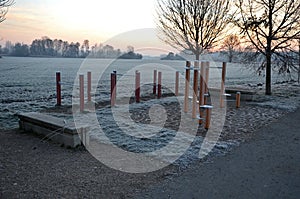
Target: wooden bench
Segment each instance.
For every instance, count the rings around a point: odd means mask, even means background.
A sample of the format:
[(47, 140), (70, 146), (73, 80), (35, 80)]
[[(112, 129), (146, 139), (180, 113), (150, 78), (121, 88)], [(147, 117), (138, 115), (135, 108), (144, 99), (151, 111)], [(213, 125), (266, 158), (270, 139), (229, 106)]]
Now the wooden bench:
[(74, 122), (70, 123), (66, 123), (64, 119), (40, 113), (32, 112), (28, 113), (24, 113), (18, 114), (19, 120), (19, 127), (26, 132), (32, 132), (41, 135), (45, 136), (45, 138), (64, 145), (65, 146), (74, 148), (82, 144), (86, 147), (90, 146), (89, 145), (89, 140), (88, 127), (84, 127), (76, 128)]

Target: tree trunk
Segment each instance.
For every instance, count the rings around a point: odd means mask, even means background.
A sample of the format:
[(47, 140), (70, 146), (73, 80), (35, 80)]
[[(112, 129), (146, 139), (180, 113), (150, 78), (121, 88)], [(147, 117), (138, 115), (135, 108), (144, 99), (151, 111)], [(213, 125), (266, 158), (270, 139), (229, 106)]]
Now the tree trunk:
[(298, 52), (298, 65), (299, 63), (298, 68), (298, 85), (300, 82), (300, 40), (299, 38), (298, 43), (299, 41), (298, 46), (299, 44), (298, 49), (299, 47)]
[(267, 51), (266, 60), (266, 88), (265, 93), (266, 95), (270, 95), (272, 94), (271, 89), (271, 53), (270, 49), (268, 53), (268, 49)]
[(231, 63), (233, 58), (233, 52), (231, 51), (229, 51), (229, 63)]
[(266, 87), (265, 94), (267, 95), (271, 95), (271, 72), (272, 72), (271, 68), (272, 63), (270, 62), (272, 62), (271, 58), (272, 60), (271, 44), (272, 40), (269, 38), (271, 37), (267, 38), (266, 55)]
[[(267, 38), (266, 55), (266, 87), (265, 94), (267, 95), (271, 95), (271, 68), (272, 50), (272, 44), (273, 26), (273, 15), (271, 7), (269, 7), (269, 14), (268, 18), (269, 22), (269, 32)], [(269, 6), (273, 5), (272, 4), (272, 1), (270, 0), (269, 1)]]
[(196, 54), (196, 60), (199, 61), (200, 59), (200, 53), (198, 51)]

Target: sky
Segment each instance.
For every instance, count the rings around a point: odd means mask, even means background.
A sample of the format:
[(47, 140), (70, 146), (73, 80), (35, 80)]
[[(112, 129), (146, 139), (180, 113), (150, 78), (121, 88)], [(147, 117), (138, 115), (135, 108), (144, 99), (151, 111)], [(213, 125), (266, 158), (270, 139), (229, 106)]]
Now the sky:
[[(155, 0), (71, 0), (15, 0), (15, 4), (10, 8), (5, 21), (0, 24), (0, 44), (4, 44), (8, 39), (14, 43), (19, 42), (29, 44), (35, 39), (47, 36), (53, 39), (54, 38), (82, 43), (84, 39), (88, 39), (91, 44), (98, 43), (102, 43), (115, 37), (140, 29), (146, 29), (154, 31), (155, 27)], [(156, 47), (160, 47), (164, 44), (155, 36), (157, 35), (151, 33), (153, 37), (151, 44)], [(124, 40), (120, 48), (130, 45), (141, 45), (136, 48), (143, 47), (143, 43), (138, 43), (132, 44), (133, 41), (128, 41)], [(139, 38), (139, 42), (149, 40), (145, 34), (139, 35), (134, 34), (134, 36), (142, 37), (143, 39)]]

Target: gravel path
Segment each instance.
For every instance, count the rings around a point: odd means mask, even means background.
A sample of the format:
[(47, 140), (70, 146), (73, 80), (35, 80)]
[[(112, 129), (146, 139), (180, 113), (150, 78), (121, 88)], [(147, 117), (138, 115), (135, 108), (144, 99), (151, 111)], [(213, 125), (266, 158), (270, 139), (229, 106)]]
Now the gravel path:
[(25, 134), (16, 130), (10, 131), (5, 131), (0, 133), (0, 198), (122, 198), (133, 194), (139, 190), (157, 182), (169, 175), (170, 170), (176, 169), (171, 166), (158, 172), (146, 174), (128, 174), (111, 169), (105, 166), (92, 157), (85, 149), (67, 149), (50, 142), (41, 142), (39, 138), (30, 134)]
[(256, 135), (231, 153), (223, 157), (215, 158), (212, 164), (198, 164), (190, 168), (181, 176), (157, 185), (149, 190), (142, 193), (136, 198), (300, 198), (300, 136), (299, 132), (300, 126), (300, 108), (297, 111), (259, 130)]

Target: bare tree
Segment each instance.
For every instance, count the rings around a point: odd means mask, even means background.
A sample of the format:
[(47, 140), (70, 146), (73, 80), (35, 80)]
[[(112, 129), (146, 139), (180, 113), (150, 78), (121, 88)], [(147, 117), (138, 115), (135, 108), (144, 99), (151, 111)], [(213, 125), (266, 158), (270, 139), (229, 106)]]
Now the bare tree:
[[(292, 53), (290, 54), (294, 55), (292, 57), (293, 62), (292, 66), (292, 70), (296, 72), (297, 74), (297, 82), (300, 83), (300, 36), (296, 37), (295, 38), (291, 43), (292, 43), (291, 48), (290, 52), (291, 51)], [(300, 20), (298, 23), (300, 24)]]
[(134, 47), (129, 45), (128, 47), (127, 45), (127, 53), (132, 52), (134, 52)]
[(90, 41), (86, 39), (82, 42), (84, 43), (82, 44), (84, 48), (85, 53), (87, 53), (88, 55), (90, 47), (89, 42)]
[(300, 36), (298, 39), (298, 83), (300, 83)]
[(230, 0), (158, 0), (157, 12), (158, 18), (157, 24), (159, 32), (161, 33), (160, 37), (164, 42), (181, 51), (190, 52), (195, 55), (197, 60), (199, 60), (201, 54), (206, 50), (213, 47), (218, 42), (222, 35), (230, 20)]
[(289, 47), (290, 45), (290, 41), (296, 38), (300, 33), (300, 23), (297, 22), (300, 20), (300, 0), (238, 0), (236, 4), (239, 10), (238, 17), (239, 19), (235, 22), (252, 44), (258, 51), (258, 52), (264, 56), (264, 61), (260, 68), (266, 70), (266, 88), (265, 92), (267, 95), (271, 95), (271, 82), (272, 62), (272, 58), (276, 53), (277, 57), (282, 55), (280, 51)]
[(0, 0), (0, 23), (4, 21), (5, 19), (5, 15), (7, 14), (8, 10), (8, 9), (14, 2), (14, 0)]
[(227, 36), (222, 43), (221, 49), (227, 50), (226, 51), (226, 52), (228, 56), (229, 62), (232, 62), (233, 57), (236, 50), (239, 50), (240, 46), (240, 41), (239, 37), (235, 34), (231, 34)]

